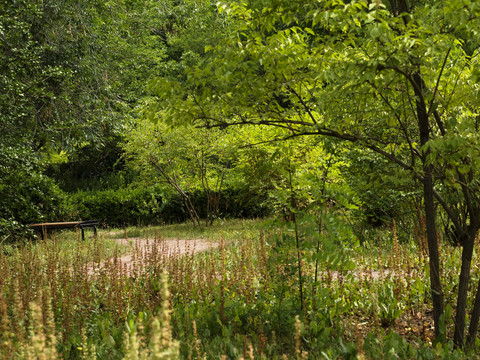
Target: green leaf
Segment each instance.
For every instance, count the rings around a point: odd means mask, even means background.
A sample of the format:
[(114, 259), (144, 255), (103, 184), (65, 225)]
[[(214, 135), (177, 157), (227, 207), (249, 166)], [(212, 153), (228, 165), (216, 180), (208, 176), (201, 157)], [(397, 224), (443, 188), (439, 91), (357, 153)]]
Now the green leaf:
[(312, 35), (315, 35), (315, 32), (310, 28), (304, 28), (304, 31)]
[(460, 173), (464, 175), (469, 173), (469, 172), (471, 168), (469, 165), (461, 164), (463, 165), (459, 165), (457, 168)]

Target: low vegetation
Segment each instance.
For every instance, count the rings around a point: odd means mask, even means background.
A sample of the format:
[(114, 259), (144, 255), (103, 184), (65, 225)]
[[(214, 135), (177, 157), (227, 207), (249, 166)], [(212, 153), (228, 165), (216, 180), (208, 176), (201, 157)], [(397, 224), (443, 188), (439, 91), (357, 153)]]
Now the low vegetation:
[[(300, 248), (296, 247), (294, 225), (265, 221), (229, 221), (205, 230), (185, 225), (101, 232), (98, 239), (83, 241), (67, 232), (44, 241), (14, 246), (2, 246), (0, 256), (1, 358), (21, 359), (178, 359), (323, 359), (471, 358), (472, 354), (455, 351), (451, 342), (434, 342), (426, 258), (416, 242), (399, 243), (394, 230), (378, 232), (375, 241), (360, 245), (352, 240), (347, 227), (338, 222), (320, 235), (307, 218), (297, 226)], [(122, 249), (113, 245), (118, 235), (150, 238), (153, 250), (147, 253), (138, 248), (129, 270), (117, 260)], [(179, 256), (161, 246), (164, 238), (195, 239), (201, 238), (220, 243), (217, 248), (195, 253), (193, 244), (187, 255)], [(454, 272), (457, 248), (446, 246), (441, 249), (441, 256), (446, 265), (444, 269), (445, 289), (454, 289), (458, 281)], [(442, 329), (444, 335), (453, 331), (448, 318)], [(452, 316), (451, 307), (447, 306), (446, 316)], [(446, 300), (453, 305), (454, 298)], [(476, 267), (472, 274), (479, 275)]]

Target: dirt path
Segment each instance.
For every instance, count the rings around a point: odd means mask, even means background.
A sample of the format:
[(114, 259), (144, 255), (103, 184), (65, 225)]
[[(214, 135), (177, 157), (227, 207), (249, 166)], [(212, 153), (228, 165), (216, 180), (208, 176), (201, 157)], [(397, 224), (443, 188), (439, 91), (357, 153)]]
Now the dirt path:
[(187, 240), (171, 239), (167, 239), (157, 240), (140, 238), (114, 239), (117, 243), (128, 247), (127, 253), (118, 257), (104, 261), (98, 266), (93, 265), (88, 269), (89, 274), (99, 273), (101, 269), (107, 267), (115, 261), (115, 266), (126, 268), (129, 274), (134, 267), (144, 267), (151, 263), (152, 259), (159, 258), (167, 258), (188, 255), (192, 255), (218, 247), (219, 243), (202, 239), (191, 239)]
[(161, 250), (162, 254), (169, 256), (174, 256), (197, 253), (218, 247), (219, 244), (214, 242), (201, 239), (179, 240), (172, 239), (158, 240), (149, 240), (142, 238), (131, 238), (127, 239), (115, 239), (120, 244), (128, 246), (130, 254), (127, 254), (119, 258), (123, 263), (129, 264), (132, 260), (133, 256), (130, 252), (139, 252), (145, 255), (149, 255), (156, 248)]

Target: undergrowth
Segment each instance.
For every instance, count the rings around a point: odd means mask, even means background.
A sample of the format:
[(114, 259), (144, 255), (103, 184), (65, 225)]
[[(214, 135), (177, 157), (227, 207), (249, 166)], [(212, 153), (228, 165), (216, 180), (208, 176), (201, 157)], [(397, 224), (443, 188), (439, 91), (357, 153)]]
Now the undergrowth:
[[(292, 224), (267, 223), (259, 221), (234, 221), (222, 223), (210, 229), (197, 229), (188, 225), (119, 230), (123, 234), (101, 231), (99, 237), (82, 242), (69, 232), (55, 238), (15, 247), (3, 245), (0, 257), (0, 358), (7, 359), (336, 359), (394, 359), (475, 358), (475, 354), (454, 350), (449, 341), (434, 343), (426, 257), (416, 242), (399, 243), (394, 228), (377, 233), (378, 237), (359, 245), (351, 231), (334, 218), (326, 219), (327, 224), (320, 234), (310, 219), (300, 221), (296, 232)], [(457, 249), (445, 246), (441, 249), (448, 309), (443, 329), (446, 339), (451, 331), (453, 302), (456, 283)], [(121, 251), (111, 237), (149, 238), (150, 251), (134, 246), (133, 261), (127, 266), (120, 261)], [(194, 243), (188, 243), (186, 255), (181, 255), (165, 246), (165, 238), (190, 239), (209, 239), (218, 246), (196, 254)], [(475, 265), (473, 273), (478, 277), (478, 269)]]

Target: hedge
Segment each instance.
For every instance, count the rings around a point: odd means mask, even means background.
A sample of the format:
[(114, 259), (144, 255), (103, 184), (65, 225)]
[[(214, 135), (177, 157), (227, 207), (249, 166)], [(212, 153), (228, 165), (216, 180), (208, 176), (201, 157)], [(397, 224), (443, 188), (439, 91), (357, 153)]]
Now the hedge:
[[(95, 219), (100, 221), (104, 226), (121, 227), (129, 225), (140, 225), (183, 222), (189, 220), (188, 215), (181, 198), (178, 194), (164, 196), (159, 188), (153, 187), (124, 188), (95, 191), (80, 191), (69, 195), (69, 202), (71, 207), (76, 209), (74, 217), (83, 220)], [(261, 196), (244, 195), (240, 190), (226, 189), (221, 195), (219, 216), (223, 218), (232, 217), (248, 218), (265, 216), (270, 213), (270, 208), (265, 203)], [(206, 210), (207, 194), (199, 190), (189, 194), (201, 218), (206, 217)]]

